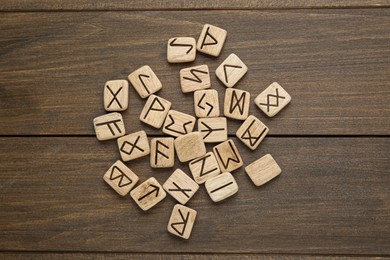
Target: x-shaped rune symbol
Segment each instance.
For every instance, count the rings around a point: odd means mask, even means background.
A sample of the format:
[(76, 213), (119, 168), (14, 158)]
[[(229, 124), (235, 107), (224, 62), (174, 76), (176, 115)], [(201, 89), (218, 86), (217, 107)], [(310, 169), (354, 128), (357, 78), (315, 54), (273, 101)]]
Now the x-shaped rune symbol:
[[(120, 151), (126, 154), (130, 155), (134, 150), (136, 148), (142, 152), (144, 152), (144, 149), (140, 148), (142, 147), (137, 146), (137, 144), (141, 136), (138, 136), (135, 141), (134, 143), (131, 143), (127, 141), (125, 141), (122, 145), (120, 149)], [(131, 146), (130, 150), (126, 149), (125, 145), (129, 145)]]
[(109, 90), (113, 97), (109, 104), (108, 104), (107, 108), (111, 106), (115, 100), (116, 102), (119, 106), (121, 109), (122, 107), (122, 106), (117, 98), (117, 96), (122, 89), (124, 87), (120, 87), (117, 91), (116, 93), (113, 93), (112, 89), (107, 85), (108, 90)]
[[(274, 107), (278, 107), (279, 105), (279, 99), (285, 99), (285, 97), (281, 96), (279, 96), (278, 89), (277, 87), (276, 90), (276, 95), (270, 94), (267, 95), (267, 103), (260, 103), (260, 105), (268, 106), (267, 107), (267, 111), (268, 113), (271, 106)], [(270, 104), (270, 97), (275, 97), (276, 99), (276, 104)]]

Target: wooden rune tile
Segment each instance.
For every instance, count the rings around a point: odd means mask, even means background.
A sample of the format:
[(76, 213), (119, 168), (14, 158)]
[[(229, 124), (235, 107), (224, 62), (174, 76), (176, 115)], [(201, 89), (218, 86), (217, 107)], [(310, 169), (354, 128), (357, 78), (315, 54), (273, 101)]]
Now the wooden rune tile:
[(272, 117), (274, 116), (282, 110), (291, 100), (291, 96), (276, 82), (274, 82), (266, 89), (255, 98), (255, 103), (268, 117)]
[(146, 211), (148, 210), (164, 199), (166, 197), (166, 193), (162, 187), (155, 178), (152, 177), (147, 180), (135, 188), (130, 192), (130, 195), (140, 208)]
[(229, 139), (229, 140), (217, 145), (213, 148), (213, 151), (219, 165), (221, 172), (231, 172), (239, 168), (243, 165), (243, 161), (233, 141), (234, 140)]
[(188, 68), (185, 68), (180, 70), (180, 79), (181, 89), (183, 93), (193, 92), (197, 90), (206, 89), (211, 87), (211, 84), (209, 70), (207, 65), (201, 65), (199, 66), (192, 67)]
[(194, 105), (195, 115), (200, 118), (205, 117), (218, 117), (220, 114), (218, 97), (218, 93), (217, 90), (211, 89), (207, 89), (209, 90), (198, 90), (194, 92)]
[(162, 132), (170, 135), (176, 137), (187, 134), (193, 131), (194, 126), (196, 121), (196, 118), (190, 115), (174, 110), (170, 110), (165, 120), (162, 130)]
[(158, 91), (162, 88), (162, 85), (160, 81), (156, 75), (153, 71), (149, 66), (146, 65), (142, 67), (131, 73), (128, 77), (129, 80), (141, 98), (145, 98)]
[(104, 92), (104, 107), (106, 111), (123, 111), (127, 109), (128, 108), (129, 92), (129, 88), (128, 81), (126, 80), (110, 80), (112, 81), (108, 81), (105, 83)]
[(100, 141), (108, 140), (117, 138), (118, 137), (125, 135), (125, 129), (122, 116), (120, 113), (115, 112), (107, 114), (94, 118), (93, 122), (96, 135), (97, 139)]
[(248, 70), (247, 66), (240, 60), (238, 56), (234, 54), (230, 54), (220, 65), (217, 69), (215, 73), (219, 80), (227, 87), (232, 87), (245, 75)]
[(171, 107), (171, 102), (158, 96), (154, 95), (150, 95), (146, 102), (140, 115), (140, 120), (145, 123), (153, 127), (157, 128), (161, 128), (169, 111)]
[(219, 166), (217, 161), (213, 152), (208, 152), (203, 156), (191, 161), (189, 164), (189, 167), (193, 177), (196, 183), (201, 184), (213, 177), (217, 176), (220, 172)]
[(124, 164), (119, 160), (118, 160), (109, 168), (103, 177), (104, 181), (110, 186), (119, 194), (122, 196), (124, 196), (129, 193), (130, 190), (135, 186), (139, 179), (139, 177)]
[(150, 164), (152, 168), (169, 168), (174, 166), (174, 153), (175, 155), (174, 148), (174, 138), (170, 137), (165, 137), (167, 138), (152, 138), (151, 143)]
[(196, 41), (194, 38), (190, 37), (176, 37), (168, 40), (167, 49), (167, 58), (168, 62), (172, 63), (191, 62), (195, 60), (196, 56)]
[(163, 187), (167, 193), (168, 193), (180, 203), (184, 205), (185, 204), (190, 200), (197, 191), (199, 189), (199, 185), (180, 169), (176, 169), (173, 173), (166, 181), (163, 185)]
[(195, 132), (180, 136), (175, 140), (175, 150), (180, 162), (186, 162), (206, 154), (206, 148), (201, 135), (199, 132)]
[(173, 209), (170, 217), (167, 229), (172, 234), (180, 237), (185, 239), (189, 239), (190, 236), (192, 231), (193, 227), (197, 214), (198, 213), (194, 210), (185, 206), (178, 204), (176, 204)]
[(261, 142), (265, 137), (269, 131), (268, 127), (262, 123), (259, 119), (252, 115), (250, 115), (243, 123), (238, 130), (237, 129), (236, 135), (246, 146), (253, 150), (254, 150), (258, 147)]
[(219, 56), (224, 44), (227, 35), (227, 31), (223, 29), (209, 24), (205, 24), (203, 28), (197, 43), (197, 50), (201, 52), (215, 57)]
[(150, 149), (148, 139), (145, 131), (139, 131), (122, 137), (117, 140), (120, 153), (121, 157), (123, 161), (128, 161), (133, 160), (140, 157), (148, 155), (150, 153)]
[(237, 89), (228, 88), (225, 93), (224, 106), (224, 115), (227, 117), (234, 119), (240, 120), (244, 120), (248, 117), (249, 113), (250, 99), (250, 94), (249, 92)]
[(207, 180), (205, 183), (205, 187), (212, 201), (217, 202), (221, 201), (235, 194), (238, 190), (238, 186), (234, 178), (231, 173), (227, 172), (225, 172), (212, 178)]
[(198, 119), (198, 130), (201, 134), (205, 143), (216, 143), (226, 141), (228, 137), (227, 126), (227, 119), (224, 117), (220, 117), (216, 118), (202, 118)]
[(260, 186), (268, 182), (279, 175), (280, 175), (281, 171), (281, 169), (274, 159), (270, 154), (268, 154), (264, 156), (245, 167), (245, 170), (248, 175), (256, 186)]

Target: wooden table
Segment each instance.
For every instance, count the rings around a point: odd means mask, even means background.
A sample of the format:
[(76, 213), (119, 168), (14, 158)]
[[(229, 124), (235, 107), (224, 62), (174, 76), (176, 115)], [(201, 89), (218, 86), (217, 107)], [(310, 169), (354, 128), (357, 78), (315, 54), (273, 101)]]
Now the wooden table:
[[(85, 258), (160, 257), (164, 259), (180, 258), (179, 254), (186, 254), (191, 258), (202, 259), (212, 255), (218, 257), (228, 256), (238, 259), (259, 257), (291, 259), (344, 256), (390, 256), (390, 0), (254, 1), (225, 0), (209, 3), (202, 1), (106, 1), (80, 0), (61, 1), (3, 0), (0, 6), (0, 181), (1, 193), (0, 216), (0, 258)], [(251, 152), (233, 136), (241, 122), (229, 120), (229, 134), (236, 143), (246, 164), (270, 152), (283, 169), (282, 175), (263, 187), (255, 188), (242, 168), (234, 173), (240, 188), (237, 195), (220, 204), (212, 203), (203, 186), (188, 205), (198, 211), (198, 217), (190, 241), (184, 241), (170, 235), (165, 229), (175, 201), (169, 197), (149, 212), (142, 212), (129, 197), (121, 198), (102, 180), (103, 174), (119, 156), (115, 141), (99, 142), (94, 135), (92, 119), (105, 113), (102, 102), (104, 81), (115, 79), (125, 79), (130, 72), (145, 64), (152, 67), (163, 83), (160, 95), (172, 101), (174, 109), (193, 114), (192, 94), (181, 94), (178, 73), (186, 64), (171, 65), (166, 62), (166, 43), (171, 36), (197, 36), (206, 22), (228, 30), (228, 38), (220, 57), (212, 58), (199, 54), (193, 65), (208, 64), (212, 74), (225, 57), (234, 52), (248, 65), (249, 72), (236, 87), (252, 92), (251, 113), (261, 119), (271, 130), (257, 151)], [(253, 98), (274, 81), (279, 82), (292, 95), (292, 103), (274, 118), (268, 119), (253, 103)], [(123, 115), (128, 133), (145, 128), (149, 136), (161, 136), (162, 132), (141, 124), (138, 119), (144, 101), (130, 88), (130, 107)], [(152, 176), (163, 182), (173, 170), (152, 170), (147, 159), (143, 158), (127, 164), (143, 181)], [(213, 74), (212, 85), (219, 93), (221, 101), (225, 89)], [(188, 165), (176, 163), (178, 167), (188, 172)]]

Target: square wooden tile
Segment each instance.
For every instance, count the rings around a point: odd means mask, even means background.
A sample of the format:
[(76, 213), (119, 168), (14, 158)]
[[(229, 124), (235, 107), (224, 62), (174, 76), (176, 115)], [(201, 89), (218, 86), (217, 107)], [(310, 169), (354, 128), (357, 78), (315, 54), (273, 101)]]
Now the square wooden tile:
[(243, 123), (238, 130), (237, 129), (236, 135), (246, 146), (253, 150), (254, 150), (258, 147), (261, 142), (265, 137), (269, 131), (268, 127), (262, 123), (259, 119), (252, 115), (250, 115)]
[(153, 127), (157, 128), (161, 128), (169, 111), (171, 107), (171, 102), (158, 96), (154, 95), (150, 95), (146, 102), (140, 115), (140, 120), (145, 123)]
[(238, 186), (234, 178), (231, 173), (227, 172), (225, 172), (212, 178), (207, 180), (205, 183), (205, 187), (212, 201), (217, 202), (221, 201), (235, 194), (238, 190)]
[(123, 119), (121, 114), (116, 112), (112, 112), (114, 113), (111, 113), (96, 117), (93, 121), (95, 131), (97, 139), (100, 141), (108, 140), (117, 138), (118, 137), (125, 135), (125, 129)]
[(201, 134), (205, 143), (216, 143), (226, 141), (228, 137), (227, 126), (227, 119), (224, 117), (220, 117), (216, 118), (202, 118), (198, 119), (198, 130)]
[(225, 40), (227, 36), (227, 31), (223, 29), (209, 24), (205, 24), (203, 28), (199, 38), (197, 42), (197, 50), (201, 52), (215, 57), (219, 56), (224, 44)]
[(180, 81), (182, 92), (185, 93), (193, 92), (197, 90), (210, 88), (211, 84), (209, 70), (207, 65), (201, 65), (199, 66), (192, 67), (181, 69), (180, 72)]
[(142, 67), (131, 73), (128, 77), (129, 80), (141, 98), (145, 98), (158, 91), (162, 88), (162, 85), (160, 81), (156, 75), (153, 71), (149, 66), (146, 65)]
[(266, 89), (255, 98), (255, 103), (267, 116), (272, 117), (274, 116), (282, 110), (291, 100), (291, 96), (276, 82), (274, 82)]
[(239, 153), (239, 152), (234, 143), (233, 140), (229, 139), (229, 140), (217, 145), (213, 148), (213, 151), (219, 165), (221, 172), (231, 172), (239, 168), (243, 165), (243, 161)]
[(129, 193), (131, 189), (135, 186), (139, 179), (139, 177), (124, 164), (119, 160), (118, 160), (109, 168), (103, 177), (104, 181), (110, 186), (119, 194), (122, 196), (124, 196)]
[(196, 118), (190, 115), (174, 110), (170, 110), (165, 120), (162, 130), (162, 132), (170, 135), (176, 137), (192, 132), (196, 121)]
[(281, 169), (274, 159), (270, 154), (268, 154), (264, 156), (245, 167), (245, 170), (248, 175), (256, 186), (260, 186), (268, 182), (279, 175), (280, 175), (281, 171)]
[(130, 195), (140, 208), (146, 211), (148, 210), (164, 199), (166, 197), (166, 193), (162, 187), (154, 177), (152, 177), (147, 180), (135, 188), (130, 192)]
[(206, 90), (198, 90), (194, 92), (194, 105), (195, 115), (200, 118), (205, 117), (217, 117), (220, 115), (219, 104), (218, 94), (217, 90), (212, 89), (208, 89)]
[(167, 229), (172, 234), (180, 237), (185, 239), (189, 239), (190, 236), (192, 231), (193, 227), (197, 214), (198, 213), (194, 210), (185, 206), (178, 204), (176, 204), (173, 209), (169, 221)]
[(176, 169), (173, 173), (166, 181), (163, 185), (163, 187), (167, 193), (168, 193), (180, 203), (184, 205), (185, 204), (190, 200), (197, 191), (199, 189), (199, 185), (194, 181), (185, 173), (181, 170), (180, 169)]
[(174, 166), (174, 153), (175, 155), (174, 148), (174, 138), (170, 137), (165, 137), (167, 138), (153, 138), (151, 141), (151, 149), (150, 164), (152, 168), (169, 168)]
[(104, 107), (106, 111), (123, 111), (127, 109), (128, 108), (129, 92), (129, 88), (128, 81), (126, 80), (110, 80), (112, 81), (108, 81), (105, 83), (104, 92)]
[(207, 180), (220, 174), (220, 171), (218, 163), (213, 152), (209, 152), (204, 155), (194, 160), (193, 160), (189, 163), (189, 167), (193, 177), (196, 183), (201, 184), (205, 182)]
[(148, 139), (145, 131), (139, 131), (122, 137), (117, 140), (120, 153), (121, 157), (123, 161), (128, 161), (133, 160), (140, 157), (148, 155), (150, 153), (150, 149)]
[(232, 87), (247, 73), (248, 69), (246, 65), (242, 62), (238, 56), (232, 53), (223, 61), (217, 69), (215, 73), (219, 80), (227, 87)]
[(175, 150), (180, 162), (186, 162), (206, 154), (206, 149), (201, 134), (198, 132), (195, 132), (177, 137), (175, 141)]
[(196, 41), (194, 38), (190, 37), (176, 37), (168, 40), (167, 51), (167, 58), (168, 62), (172, 63), (191, 62), (195, 60), (196, 56)]
[(244, 120), (248, 117), (249, 113), (250, 99), (250, 94), (249, 92), (237, 89), (228, 88), (225, 93), (224, 106), (224, 115), (227, 117), (234, 119), (240, 120)]

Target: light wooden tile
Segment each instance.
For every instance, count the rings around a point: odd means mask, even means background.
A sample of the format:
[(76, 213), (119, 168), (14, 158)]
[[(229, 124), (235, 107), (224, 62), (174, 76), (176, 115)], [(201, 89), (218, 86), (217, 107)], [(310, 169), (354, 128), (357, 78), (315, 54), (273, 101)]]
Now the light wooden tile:
[(140, 115), (140, 120), (145, 123), (153, 127), (157, 128), (161, 128), (169, 111), (171, 107), (171, 102), (158, 96), (154, 95), (150, 95), (146, 102)]
[(97, 139), (100, 141), (108, 140), (117, 138), (118, 137), (125, 135), (125, 129), (122, 116), (120, 113), (115, 112), (107, 114), (94, 118), (93, 122), (96, 135)]
[(227, 35), (227, 31), (223, 29), (209, 24), (205, 24), (199, 38), (197, 42), (197, 50), (201, 52), (215, 57), (219, 56), (224, 44)]
[(126, 80), (110, 80), (112, 81), (108, 81), (105, 83), (104, 92), (104, 107), (106, 111), (123, 111), (127, 109), (128, 107), (129, 93), (128, 95), (129, 91), (128, 81)]
[(247, 73), (248, 69), (246, 65), (242, 62), (238, 56), (234, 54), (230, 54), (220, 65), (217, 69), (215, 73), (219, 80), (227, 87), (232, 87)]
[(211, 89), (207, 89), (209, 90), (198, 90), (194, 92), (194, 106), (195, 114), (196, 116), (201, 118), (206, 117), (217, 117), (220, 115), (219, 104), (218, 94), (217, 90)]
[(130, 192), (130, 195), (140, 208), (146, 211), (148, 210), (164, 199), (166, 197), (166, 193), (162, 187), (154, 177), (152, 177), (147, 180), (135, 188)]
[(153, 138), (151, 141), (151, 149), (150, 164), (152, 168), (169, 168), (174, 166), (174, 138), (170, 137), (165, 137), (167, 138)]
[(198, 130), (201, 134), (205, 143), (216, 143), (226, 141), (228, 137), (227, 126), (227, 119), (224, 117), (220, 117), (216, 118), (202, 118), (198, 119)]
[(268, 182), (279, 175), (280, 175), (281, 171), (281, 169), (274, 159), (270, 154), (268, 154), (264, 156), (245, 167), (245, 170), (248, 175), (256, 186), (260, 186)]
[(170, 110), (165, 120), (162, 130), (162, 132), (170, 135), (176, 137), (192, 132), (195, 124), (196, 122), (196, 118), (190, 115), (174, 110)]
[(186, 162), (206, 154), (206, 149), (201, 134), (198, 132), (195, 132), (177, 137), (175, 141), (175, 150), (180, 162)]
[(231, 172), (239, 168), (243, 165), (243, 161), (239, 153), (239, 152), (234, 143), (233, 140), (229, 139), (229, 140), (217, 145), (213, 148), (213, 151), (219, 165), (221, 172)]
[(121, 157), (123, 161), (128, 161), (133, 160), (140, 157), (148, 155), (150, 153), (150, 149), (148, 139), (145, 131), (139, 131), (122, 137), (117, 140), (120, 153)]
[(249, 113), (250, 98), (250, 94), (249, 92), (237, 89), (228, 88), (225, 93), (224, 108), (224, 115), (227, 117), (234, 119), (240, 120), (244, 120), (248, 117)]
[(146, 65), (142, 67), (131, 73), (128, 77), (129, 80), (141, 98), (145, 98), (158, 91), (162, 88), (162, 85), (160, 81), (156, 75), (153, 71), (149, 66)]
[(184, 205), (185, 204), (190, 200), (197, 191), (199, 189), (199, 185), (180, 169), (176, 169), (173, 173), (166, 181), (163, 185), (163, 187), (167, 193), (168, 193), (180, 203)]
[(238, 190), (238, 186), (234, 178), (231, 173), (227, 172), (225, 172), (212, 178), (207, 180), (205, 183), (205, 187), (210, 197), (214, 202), (218, 202), (223, 200), (235, 194)]
[(258, 147), (261, 142), (265, 137), (269, 131), (268, 127), (262, 123), (259, 119), (252, 115), (250, 115), (243, 123), (238, 130), (237, 129), (236, 135), (246, 146), (253, 150), (254, 150)]
[(219, 166), (217, 161), (213, 152), (208, 152), (203, 156), (194, 160), (193, 160), (189, 163), (189, 167), (193, 177), (196, 183), (201, 184), (205, 182), (207, 180), (218, 175), (220, 172)]
[(170, 217), (167, 229), (172, 234), (180, 237), (185, 239), (189, 239), (190, 236), (192, 231), (193, 227), (197, 214), (198, 213), (194, 210), (185, 206), (178, 204), (176, 204), (173, 209)]
[(291, 100), (291, 96), (276, 82), (274, 82), (266, 89), (255, 98), (255, 103), (267, 116), (272, 117), (274, 116), (282, 110)]
[(119, 160), (118, 160), (109, 168), (103, 177), (104, 181), (110, 186), (119, 194), (122, 196), (124, 196), (129, 193), (130, 190), (135, 186), (139, 179), (139, 177), (131, 170), (124, 164)]
[(197, 90), (210, 88), (211, 84), (209, 70), (207, 65), (201, 65), (199, 66), (192, 67), (181, 69), (180, 72), (180, 79), (181, 89), (183, 93), (193, 92)]
[(168, 62), (172, 63), (191, 62), (195, 60), (196, 56), (196, 41), (194, 38), (190, 37), (176, 37), (168, 40), (167, 49), (167, 58)]

